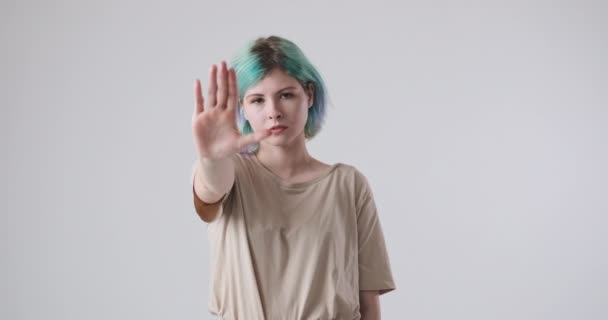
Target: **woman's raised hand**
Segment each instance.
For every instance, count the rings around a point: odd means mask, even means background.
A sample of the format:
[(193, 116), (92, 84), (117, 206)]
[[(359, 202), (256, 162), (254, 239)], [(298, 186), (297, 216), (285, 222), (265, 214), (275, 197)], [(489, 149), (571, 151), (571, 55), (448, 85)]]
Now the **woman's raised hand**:
[(192, 119), (192, 124), (195, 147), (199, 157), (216, 160), (226, 158), (238, 152), (247, 145), (259, 142), (270, 135), (270, 131), (258, 132), (241, 136), (236, 123), (236, 113), (238, 101), (238, 90), (235, 72), (231, 67), (228, 71), (225, 61), (221, 61), (219, 68), (213, 64), (209, 72), (209, 81), (207, 102), (203, 97), (200, 80), (196, 79), (194, 87), (195, 101), (195, 109)]

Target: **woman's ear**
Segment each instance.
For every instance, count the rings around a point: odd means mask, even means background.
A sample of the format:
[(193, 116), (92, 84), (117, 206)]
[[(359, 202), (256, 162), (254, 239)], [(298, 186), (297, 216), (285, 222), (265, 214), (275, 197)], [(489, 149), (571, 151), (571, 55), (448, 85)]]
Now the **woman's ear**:
[(246, 113), (245, 110), (243, 103), (243, 99), (242, 99), (238, 101), (240, 102), (239, 103), (237, 107), (238, 108), (237, 112), (240, 112), (243, 116), (244, 119), (248, 121), (248, 118)]
[(309, 100), (309, 104), (308, 108), (311, 108), (314, 103), (314, 84), (311, 82), (309, 82), (307, 86), (309, 88), (307, 88)]

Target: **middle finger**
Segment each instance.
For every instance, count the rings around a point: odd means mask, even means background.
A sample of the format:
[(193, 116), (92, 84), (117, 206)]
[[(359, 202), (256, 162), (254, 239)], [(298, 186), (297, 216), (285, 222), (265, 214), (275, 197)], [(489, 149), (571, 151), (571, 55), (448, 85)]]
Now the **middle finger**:
[(222, 108), (226, 108), (226, 103), (228, 91), (227, 76), (227, 69), (226, 62), (222, 60), (218, 74), (218, 81), (217, 102), (217, 106)]

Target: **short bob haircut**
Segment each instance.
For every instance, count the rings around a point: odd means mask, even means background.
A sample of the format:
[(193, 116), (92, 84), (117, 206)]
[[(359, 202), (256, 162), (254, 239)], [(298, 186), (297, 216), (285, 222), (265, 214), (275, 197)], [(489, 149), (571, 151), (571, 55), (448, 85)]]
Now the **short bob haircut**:
[[(297, 80), (302, 86), (305, 92), (309, 93), (308, 84), (312, 83), (314, 91), (313, 104), (308, 110), (308, 117), (304, 131), (306, 139), (312, 139), (320, 130), (324, 121), (326, 110), (326, 91), (324, 82), (316, 68), (312, 65), (298, 46), (287, 39), (277, 36), (270, 36), (266, 38), (262, 37), (250, 42), (236, 54), (231, 64), (235, 71), (238, 85), (239, 100), (237, 110), (237, 124), (241, 134), (248, 134), (253, 132), (252, 128), (244, 116), (243, 105), (244, 94), (248, 89), (256, 84), (274, 69), (278, 68)], [(244, 152), (253, 153), (257, 151), (259, 144), (254, 144)]]

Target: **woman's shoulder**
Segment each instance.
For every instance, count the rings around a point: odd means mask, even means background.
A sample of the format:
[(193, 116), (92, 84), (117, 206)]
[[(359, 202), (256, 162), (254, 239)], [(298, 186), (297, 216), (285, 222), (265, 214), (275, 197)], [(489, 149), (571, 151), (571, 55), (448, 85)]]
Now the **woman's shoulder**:
[(356, 176), (360, 177), (363, 176), (364, 178), (364, 175), (361, 169), (357, 166), (351, 163), (345, 162), (337, 162), (331, 166), (336, 166), (343, 172), (349, 173)]
[(337, 165), (336, 171), (343, 177), (351, 181), (354, 186), (358, 189), (364, 189), (368, 188), (369, 183), (366, 175), (364, 174), (362, 169), (358, 166), (351, 163), (339, 162), (333, 165)]

